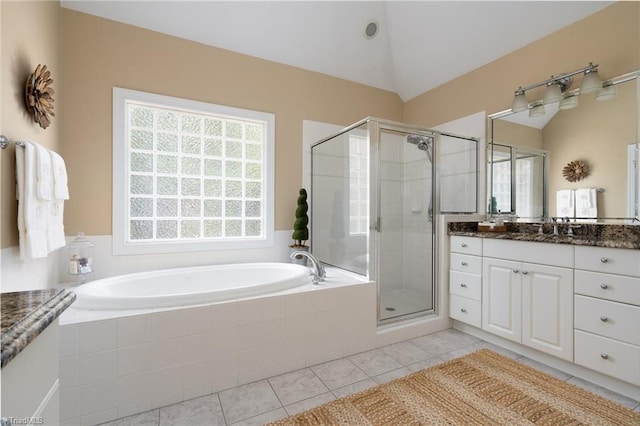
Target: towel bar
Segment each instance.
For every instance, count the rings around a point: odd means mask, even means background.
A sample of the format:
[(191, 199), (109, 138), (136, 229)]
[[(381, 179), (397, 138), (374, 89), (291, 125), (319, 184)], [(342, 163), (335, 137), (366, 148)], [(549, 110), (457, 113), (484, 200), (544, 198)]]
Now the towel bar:
[(24, 145), (23, 142), (19, 141), (15, 142), (10, 141), (6, 136), (2, 135), (0, 135), (0, 149), (5, 150), (10, 143), (14, 143), (18, 146), (22, 146)]

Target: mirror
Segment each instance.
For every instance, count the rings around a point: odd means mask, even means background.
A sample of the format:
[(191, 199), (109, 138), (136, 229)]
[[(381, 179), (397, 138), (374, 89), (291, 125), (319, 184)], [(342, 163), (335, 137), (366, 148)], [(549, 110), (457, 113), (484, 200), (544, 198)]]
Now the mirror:
[[(491, 136), (488, 151), (488, 190), (487, 211), (490, 216), (499, 212), (518, 215), (519, 221), (537, 221), (550, 216), (573, 217), (577, 221), (598, 221), (628, 219), (638, 217), (638, 200), (640, 192), (640, 176), (637, 166), (640, 118), (640, 70), (604, 82), (604, 86), (612, 85), (616, 93), (615, 97), (597, 100), (593, 93), (577, 95), (578, 105), (571, 109), (559, 109), (559, 102), (544, 105), (544, 114), (532, 118), (528, 111), (514, 113), (510, 110), (490, 115)], [(581, 162), (587, 166), (587, 172), (584, 178), (572, 181), (569, 170)]]

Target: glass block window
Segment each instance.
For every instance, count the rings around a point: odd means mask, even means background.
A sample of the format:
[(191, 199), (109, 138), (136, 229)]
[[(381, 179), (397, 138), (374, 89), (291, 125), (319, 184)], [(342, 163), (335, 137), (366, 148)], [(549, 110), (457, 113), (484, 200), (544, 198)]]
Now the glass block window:
[[(273, 146), (274, 120), (273, 115), (114, 88), (114, 225), (116, 217), (122, 217), (121, 238), (124, 247), (146, 247), (164, 245), (175, 250), (179, 243), (197, 243), (193, 247), (205, 248), (200, 243), (225, 243), (227, 249), (232, 242), (264, 242), (272, 239), (273, 229)], [(124, 211), (115, 211), (117, 205)]]
[(351, 135), (349, 137), (349, 164), (350, 218), (349, 231), (351, 235), (367, 234), (369, 229), (369, 154), (367, 138)]

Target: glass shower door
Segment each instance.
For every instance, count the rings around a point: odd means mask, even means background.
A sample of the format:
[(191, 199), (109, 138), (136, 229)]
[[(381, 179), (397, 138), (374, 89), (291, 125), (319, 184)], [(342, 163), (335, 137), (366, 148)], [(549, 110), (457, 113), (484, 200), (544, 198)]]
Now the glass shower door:
[(376, 226), (378, 243), (379, 320), (383, 322), (399, 317), (434, 310), (434, 270), (433, 177), (434, 136), (428, 133), (418, 134), (382, 128), (379, 132), (379, 186), (378, 204), (379, 218)]

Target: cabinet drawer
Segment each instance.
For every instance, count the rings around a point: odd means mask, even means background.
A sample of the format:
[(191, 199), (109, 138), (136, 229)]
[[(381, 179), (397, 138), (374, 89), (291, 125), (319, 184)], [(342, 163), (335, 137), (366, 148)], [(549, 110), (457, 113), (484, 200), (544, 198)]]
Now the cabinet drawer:
[(635, 305), (640, 305), (640, 279), (633, 277), (575, 270), (575, 292), (578, 294)]
[(636, 345), (640, 345), (640, 307), (583, 296), (575, 295), (575, 318), (574, 327), (578, 329), (625, 342)]
[(640, 347), (636, 346), (577, 330), (575, 332), (575, 363), (602, 373), (636, 385), (640, 385)]
[(468, 324), (481, 329), (481, 302), (452, 294), (450, 296), (450, 312), (449, 316), (454, 319)]
[(469, 274), (453, 270), (450, 270), (450, 278), (449, 289), (450, 293), (469, 298), (477, 301), (481, 301), (481, 284), (482, 280), (481, 276), (473, 274)]
[(482, 255), (482, 238), (470, 237), (452, 236), (450, 240), (450, 252), (474, 255), (478, 256)]
[(486, 237), (483, 241), (483, 256), (500, 259), (518, 261), (553, 266), (572, 268), (574, 267), (574, 248), (570, 245), (552, 244), (546, 243), (490, 239)]
[(591, 271), (640, 277), (640, 250), (622, 249), (594, 247), (575, 246), (575, 268)]
[(482, 267), (482, 257), (474, 256), (452, 253), (450, 258), (451, 262), (450, 269), (471, 274), (481, 275)]

